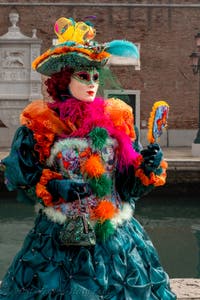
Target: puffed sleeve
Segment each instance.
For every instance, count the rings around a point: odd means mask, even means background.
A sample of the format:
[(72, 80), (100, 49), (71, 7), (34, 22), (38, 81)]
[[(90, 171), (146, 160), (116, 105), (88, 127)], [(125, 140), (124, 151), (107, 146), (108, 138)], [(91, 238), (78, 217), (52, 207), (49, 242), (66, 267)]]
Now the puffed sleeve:
[(8, 156), (1, 161), (5, 167), (4, 178), (5, 176), (5, 183), (9, 191), (12, 191), (20, 189), (27, 189), (33, 187), (38, 182), (42, 172), (42, 166), (39, 161), (38, 154), (34, 150), (35, 141), (33, 137), (33, 132), (25, 126), (20, 126), (16, 132), (11, 146), (11, 150)]

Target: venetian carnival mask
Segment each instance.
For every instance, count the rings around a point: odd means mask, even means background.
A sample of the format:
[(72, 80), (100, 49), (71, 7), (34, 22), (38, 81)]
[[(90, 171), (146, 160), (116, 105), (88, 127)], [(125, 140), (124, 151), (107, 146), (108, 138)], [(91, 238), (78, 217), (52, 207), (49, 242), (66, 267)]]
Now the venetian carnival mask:
[(99, 83), (99, 74), (96, 68), (90, 68), (92, 69), (78, 71), (73, 74), (69, 85), (69, 89), (72, 96), (77, 99), (84, 102), (92, 102), (94, 99), (96, 95), (98, 89)]

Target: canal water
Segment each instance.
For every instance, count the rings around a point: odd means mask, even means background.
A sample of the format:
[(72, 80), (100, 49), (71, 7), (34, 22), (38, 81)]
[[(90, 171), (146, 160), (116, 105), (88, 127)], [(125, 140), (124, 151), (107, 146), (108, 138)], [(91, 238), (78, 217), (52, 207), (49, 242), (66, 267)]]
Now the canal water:
[[(200, 278), (200, 201), (199, 196), (163, 197), (151, 197), (142, 198), (137, 204), (135, 215), (145, 228), (158, 251), (162, 265), (168, 273), (171, 278), (184, 278), (191, 277)], [(35, 214), (33, 206), (16, 202), (13, 197), (7, 195), (2, 197), (0, 192), (0, 281), (16, 253), (21, 247), (24, 237), (33, 225)]]

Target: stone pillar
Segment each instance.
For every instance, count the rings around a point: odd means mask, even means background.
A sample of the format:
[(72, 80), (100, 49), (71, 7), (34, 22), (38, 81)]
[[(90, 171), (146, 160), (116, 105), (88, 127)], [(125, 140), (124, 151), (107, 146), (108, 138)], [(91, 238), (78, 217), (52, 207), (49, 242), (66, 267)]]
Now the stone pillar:
[(19, 14), (16, 12), (11, 12), (8, 17), (12, 25), (8, 28), (8, 32), (0, 37), (0, 147), (9, 147), (11, 143), (14, 133), (19, 125), (19, 117), (22, 110), (28, 103), (34, 99), (42, 99), (41, 86), (41, 76), (37, 72), (33, 71), (31, 65), (33, 60), (40, 55), (41, 44), (41, 40), (38, 39), (36, 35), (36, 29), (33, 30), (32, 38), (21, 33), (20, 29), (17, 25), (19, 18)]

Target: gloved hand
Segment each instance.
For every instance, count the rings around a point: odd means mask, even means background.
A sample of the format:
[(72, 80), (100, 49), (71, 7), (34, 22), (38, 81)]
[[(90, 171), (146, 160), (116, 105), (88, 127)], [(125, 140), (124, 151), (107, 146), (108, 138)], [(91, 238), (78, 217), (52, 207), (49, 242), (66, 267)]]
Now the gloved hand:
[(79, 197), (82, 198), (89, 196), (91, 192), (88, 185), (85, 183), (80, 183), (80, 182), (68, 179), (64, 179), (60, 180), (56, 179), (53, 179), (48, 182), (47, 187), (48, 191), (50, 192), (53, 197), (53, 200), (56, 201), (61, 197), (67, 202), (73, 202), (73, 201), (78, 199), (78, 195), (79, 193)]
[(146, 169), (146, 170), (150, 172), (159, 167), (161, 161), (163, 157), (163, 153), (160, 147), (157, 143), (153, 143), (155, 144), (149, 144), (147, 147), (147, 149), (142, 150), (141, 153), (143, 157), (144, 161), (144, 166)]

